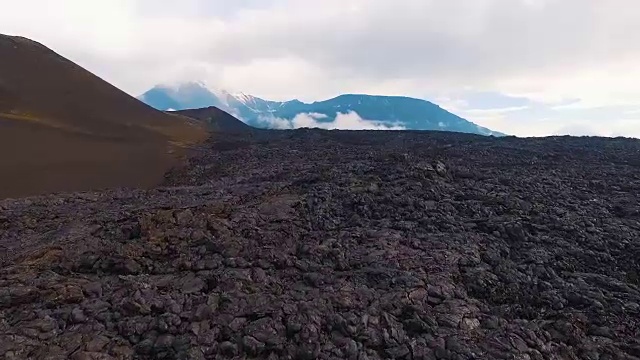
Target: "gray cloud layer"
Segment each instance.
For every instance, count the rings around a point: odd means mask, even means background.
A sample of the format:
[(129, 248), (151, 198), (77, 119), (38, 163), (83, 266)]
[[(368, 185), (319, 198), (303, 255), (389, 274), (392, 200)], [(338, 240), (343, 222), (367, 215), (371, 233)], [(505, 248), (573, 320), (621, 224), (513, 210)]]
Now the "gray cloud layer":
[(630, 40), (638, 39), (639, 29), (637, 5), (631, 1), (587, 1), (583, 0), (529, 1), (515, 0), (381, 1), (370, 0), (346, 2), (328, 1), (332, 6), (327, 7), (323, 1), (321, 9), (310, 9), (308, 2), (300, 2), (284, 10), (264, 10), (265, 17), (254, 13), (254, 18), (248, 15), (224, 28), (224, 37), (212, 45), (210, 56), (222, 62), (247, 63), (259, 58), (285, 58), (289, 56), (301, 58), (337, 74), (394, 79), (420, 76), (458, 80), (463, 82), (509, 75), (518, 75), (531, 70), (558, 70), (578, 64), (598, 63), (616, 57), (638, 55), (638, 47), (631, 46)]
[[(322, 2), (307, 0), (226, 1), (184, 0), (98, 0), (94, 1), (0, 0), (0, 31), (34, 37), (135, 95), (156, 83), (198, 79), (218, 87), (240, 90), (276, 100), (294, 98), (313, 100), (347, 92), (409, 95), (434, 99), (447, 98), (454, 100), (463, 92), (488, 91), (527, 98), (540, 103), (557, 104), (569, 99), (580, 99), (582, 106), (590, 107), (639, 105), (640, 89), (635, 80), (640, 77), (640, 5), (636, 0), (328, 0)], [(514, 127), (532, 126), (523, 120)], [(570, 121), (560, 115), (557, 121)]]

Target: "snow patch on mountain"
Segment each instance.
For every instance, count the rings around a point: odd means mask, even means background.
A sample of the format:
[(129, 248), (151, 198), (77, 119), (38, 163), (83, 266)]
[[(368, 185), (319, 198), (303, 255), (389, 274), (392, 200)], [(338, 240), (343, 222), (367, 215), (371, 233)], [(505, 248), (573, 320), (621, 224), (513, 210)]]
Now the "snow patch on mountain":
[(240, 93), (229, 94), (233, 97), (238, 101), (246, 105), (253, 103), (254, 103), (256, 98), (254, 96), (239, 92)]

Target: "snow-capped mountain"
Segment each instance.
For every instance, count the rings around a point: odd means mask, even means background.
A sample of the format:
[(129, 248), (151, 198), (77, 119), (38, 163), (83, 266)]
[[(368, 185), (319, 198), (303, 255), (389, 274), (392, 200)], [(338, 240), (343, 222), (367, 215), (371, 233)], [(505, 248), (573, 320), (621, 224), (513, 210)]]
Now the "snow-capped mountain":
[(382, 96), (355, 94), (342, 95), (328, 100), (310, 103), (306, 103), (296, 100), (281, 102), (265, 100), (245, 93), (232, 93), (222, 90), (212, 90), (202, 83), (192, 82), (173, 86), (159, 85), (141, 95), (138, 99), (159, 110), (180, 110), (216, 106), (253, 126), (263, 128), (290, 128), (306, 126), (314, 126), (330, 128), (341, 128), (341, 124), (348, 123), (349, 128), (357, 128), (361, 125), (365, 128), (374, 128), (383, 129), (388, 128), (414, 130), (441, 130), (499, 136), (504, 134), (484, 128), (453, 114), (426, 100), (397, 96)]

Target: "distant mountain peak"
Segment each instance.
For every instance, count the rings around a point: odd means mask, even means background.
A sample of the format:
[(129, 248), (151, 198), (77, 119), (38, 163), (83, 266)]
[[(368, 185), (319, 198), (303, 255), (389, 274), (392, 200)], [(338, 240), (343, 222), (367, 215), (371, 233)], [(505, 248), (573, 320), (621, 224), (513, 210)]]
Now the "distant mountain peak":
[(179, 110), (187, 108), (200, 108), (210, 106), (215, 106), (219, 107), (226, 104), (226, 96), (221, 96), (216, 94), (202, 82), (198, 81), (187, 81), (185, 82), (163, 83), (155, 86), (151, 89), (138, 97), (138, 99), (157, 109), (162, 110), (172, 109)]
[(390, 128), (402, 127), (411, 130), (442, 130), (501, 136), (502, 134), (482, 127), (447, 111), (439, 106), (426, 100), (397, 95), (393, 96), (360, 94), (356, 93), (343, 94), (327, 100), (305, 103), (299, 100), (279, 101), (270, 101), (242, 92), (233, 92), (213, 88), (201, 82), (194, 81), (180, 84), (166, 91), (154, 88), (140, 97), (141, 100), (154, 107), (164, 110), (171, 108), (178, 110), (201, 108), (213, 105), (235, 116), (249, 124), (258, 127), (282, 126), (283, 122), (289, 126), (295, 126), (293, 121), (299, 114), (320, 114), (324, 116), (315, 120), (325, 123), (334, 121), (342, 114), (355, 113), (365, 121), (374, 122)]
[(182, 92), (191, 92), (195, 91), (204, 93), (206, 92), (210, 93), (219, 98), (222, 99), (232, 96), (230, 92), (225, 89), (216, 88), (209, 85), (202, 81), (188, 80), (190, 81), (185, 81), (167, 82), (156, 85), (153, 89), (165, 89), (174, 93), (178, 94)]
[(178, 82), (165, 82), (157, 84), (152, 88), (161, 89), (168, 89), (173, 91), (177, 91), (181, 89), (188, 88), (200, 88), (209, 89), (203, 82), (199, 81), (180, 81)]

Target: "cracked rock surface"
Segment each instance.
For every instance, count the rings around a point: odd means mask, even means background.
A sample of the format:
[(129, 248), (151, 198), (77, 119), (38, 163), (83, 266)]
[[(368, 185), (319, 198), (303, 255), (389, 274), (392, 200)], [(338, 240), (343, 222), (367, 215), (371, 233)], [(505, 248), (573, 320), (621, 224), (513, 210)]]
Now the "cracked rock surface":
[(421, 359), (640, 359), (640, 144), (637, 140), (585, 138), (498, 139), (451, 133), (295, 131), (216, 137), (194, 153), (188, 165), (167, 174), (165, 186), (149, 191), (119, 190), (0, 201), (0, 354), (9, 359)]

